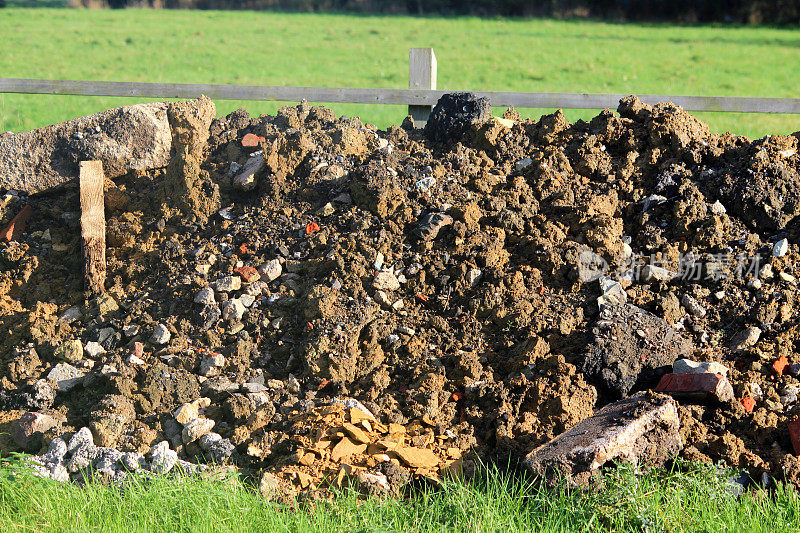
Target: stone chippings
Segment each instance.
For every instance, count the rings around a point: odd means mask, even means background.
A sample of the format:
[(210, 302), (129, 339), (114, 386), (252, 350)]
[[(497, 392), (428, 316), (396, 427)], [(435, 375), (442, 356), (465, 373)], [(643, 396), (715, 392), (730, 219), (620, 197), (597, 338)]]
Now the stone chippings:
[[(649, 106), (630, 96), (591, 120), (569, 123), (561, 112), (525, 121), (513, 110), (494, 118), (487, 102), (468, 93), (443, 96), (423, 130), (393, 126), (385, 130), (302, 103), (256, 118), (241, 110), (217, 119), (209, 99), (124, 108), (0, 140), (0, 311), (7, 334), (0, 337), (0, 424), (7, 428), (0, 450), (32, 452), (34, 469), (57, 480), (78, 479), (88, 472), (118, 480), (137, 470), (149, 475), (230, 467), (260, 477), (260, 489), (268, 498), (327, 497), (332, 487), (353, 486), (366, 494), (395, 493), (411, 479), (473, 473), (477, 460), (511, 453), (540, 475), (567, 475), (580, 484), (598, 468), (620, 459), (649, 467), (674, 456), (732, 466), (800, 485), (800, 359), (797, 355), (800, 190), (798, 134), (757, 139), (711, 133), (706, 125), (672, 104)], [(100, 158), (104, 164), (108, 272), (106, 294), (84, 299), (75, 164), (82, 158)]]

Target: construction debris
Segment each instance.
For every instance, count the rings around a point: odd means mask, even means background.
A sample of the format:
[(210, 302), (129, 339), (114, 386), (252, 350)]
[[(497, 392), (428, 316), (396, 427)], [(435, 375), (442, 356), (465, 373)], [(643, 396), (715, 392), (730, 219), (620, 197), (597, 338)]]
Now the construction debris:
[(592, 472), (613, 461), (632, 463), (638, 466), (660, 466), (678, 454), (683, 447), (683, 441), (679, 431), (680, 424), (676, 402), (666, 396), (642, 392), (608, 405), (551, 441), (533, 450), (525, 459), (525, 465), (535, 473), (550, 480), (566, 480), (573, 484), (584, 484), (589, 481)]

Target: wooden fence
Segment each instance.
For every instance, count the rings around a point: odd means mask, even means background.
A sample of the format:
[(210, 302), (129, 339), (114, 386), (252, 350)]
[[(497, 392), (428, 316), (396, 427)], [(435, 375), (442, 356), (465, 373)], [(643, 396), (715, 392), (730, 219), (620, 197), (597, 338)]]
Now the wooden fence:
[[(433, 48), (413, 48), (409, 55), (409, 89), (378, 89), (242, 85), (152, 83), (0, 78), (0, 93), (134, 97), (147, 98), (195, 98), (202, 95), (217, 99), (298, 102), (303, 99), (315, 103), (345, 103), (406, 105), (418, 125), (426, 121), (432, 107), (444, 93), (453, 91), (436, 90), (437, 63)], [(650, 104), (669, 101), (681, 106), (688, 111), (800, 114), (800, 98), (775, 98), (661, 95), (644, 94), (638, 96), (644, 102)], [(589, 109), (616, 108), (620, 99), (628, 94), (556, 93), (503, 92), (470, 91), (488, 98), (492, 106), (524, 108), (562, 108)]]

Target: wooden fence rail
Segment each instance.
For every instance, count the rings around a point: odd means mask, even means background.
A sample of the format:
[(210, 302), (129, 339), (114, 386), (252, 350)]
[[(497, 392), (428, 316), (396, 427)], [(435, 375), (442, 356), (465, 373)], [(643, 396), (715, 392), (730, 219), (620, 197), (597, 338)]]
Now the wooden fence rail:
[[(322, 103), (388, 104), (409, 106), (409, 111), (419, 122), (424, 122), (431, 108), (446, 91), (436, 89), (436, 58), (432, 49), (412, 49), (409, 60), (409, 89), (387, 89), (200, 84), (88, 81), (0, 78), (0, 93), (134, 97), (147, 98), (193, 98), (203, 95), (216, 99), (296, 102), (304, 99), (310, 102)], [(662, 95), (645, 94), (637, 96), (644, 102), (650, 104), (669, 101), (681, 106), (688, 111), (800, 114), (800, 98), (778, 98)], [(626, 94), (499, 92), (471, 91), (490, 100), (491, 105), (499, 107), (535, 108), (614, 109)]]

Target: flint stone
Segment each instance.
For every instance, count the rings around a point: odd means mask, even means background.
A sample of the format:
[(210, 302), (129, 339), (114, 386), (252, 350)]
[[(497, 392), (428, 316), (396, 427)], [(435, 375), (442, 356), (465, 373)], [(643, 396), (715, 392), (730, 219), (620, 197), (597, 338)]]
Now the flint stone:
[(200, 290), (196, 295), (193, 302), (205, 305), (212, 305), (216, 303), (214, 292), (211, 287), (207, 287)]
[(693, 344), (662, 319), (644, 310), (630, 304), (604, 307), (592, 331), (594, 338), (587, 351), (583, 366), (583, 370), (589, 380), (597, 385), (613, 399), (625, 398), (631, 390), (643, 390), (656, 384), (661, 376), (669, 372), (675, 360), (693, 352)]
[(257, 174), (265, 169), (267, 162), (262, 152), (251, 157), (246, 161), (241, 170), (232, 180), (233, 186), (237, 189), (244, 191), (253, 191), (257, 186)]
[(161, 474), (167, 473), (172, 470), (178, 461), (177, 452), (169, 448), (169, 441), (161, 441), (152, 447), (151, 452), (151, 471)]
[(83, 381), (86, 372), (84, 372), (67, 363), (58, 363), (50, 371), (47, 375), (47, 379), (56, 383), (57, 390), (61, 392), (66, 392), (72, 389)]
[(50, 415), (36, 412), (27, 412), (20, 417), (15, 423), (13, 431), (13, 437), (16, 444), (27, 451), (32, 451), (40, 447), (43, 434), (58, 424), (57, 419)]
[(268, 261), (258, 267), (258, 271), (263, 281), (270, 282), (276, 279), (281, 276), (282, 270), (282, 265), (278, 259), (275, 259)]
[(182, 432), (182, 438), (184, 443), (187, 444), (196, 440), (202, 436), (210, 432), (213, 428), (215, 424), (215, 420), (204, 418), (196, 418), (186, 424)]
[[(167, 117), (167, 104), (162, 102), (121, 107), (23, 133), (5, 135), (0, 146), (0, 187), (34, 194), (53, 188), (78, 177), (78, 165), (80, 161), (95, 160), (102, 161), (104, 173), (109, 178), (119, 177), (133, 170), (140, 171), (166, 167), (169, 161), (172, 144), (172, 136)], [(74, 135), (86, 131), (86, 135)]]
[(72, 454), (78, 449), (82, 447), (92, 447), (94, 446), (92, 433), (88, 427), (83, 427), (70, 438), (67, 448), (68, 453)]
[(234, 446), (229, 439), (223, 438), (217, 433), (210, 432), (200, 437), (200, 447), (209, 454), (212, 461), (216, 463), (222, 463), (232, 456), (235, 450)]
[(640, 392), (630, 397), (608, 405), (551, 441), (531, 451), (524, 460), (524, 464), (537, 475), (546, 477), (550, 482), (557, 482), (563, 475), (571, 484), (582, 485), (588, 482), (592, 472), (612, 461), (632, 463), (638, 466), (661, 466), (683, 448), (683, 442), (679, 432), (680, 424), (676, 402), (667, 396), (645, 392)]
[(704, 373), (708, 372), (713, 373), (718, 373), (727, 376), (729, 368), (722, 364), (717, 362), (698, 362), (687, 359), (678, 359), (673, 364), (673, 373), (678, 374), (689, 374)]
[(754, 326), (750, 326), (733, 336), (730, 346), (732, 351), (736, 352), (743, 351), (755, 345), (758, 341), (762, 332), (760, 328)]
[(453, 224), (453, 219), (451, 216), (444, 213), (437, 212), (426, 214), (420, 219), (418, 227), (415, 229), (415, 233), (423, 240), (432, 240), (436, 238), (440, 230), (444, 227)]
[(491, 107), (488, 99), (484, 97), (479, 97), (471, 93), (463, 92), (445, 94), (440, 98), (430, 114), (424, 130), (425, 136), (432, 141), (450, 141), (454, 142), (463, 136), (473, 122), (486, 122), (491, 116)]

